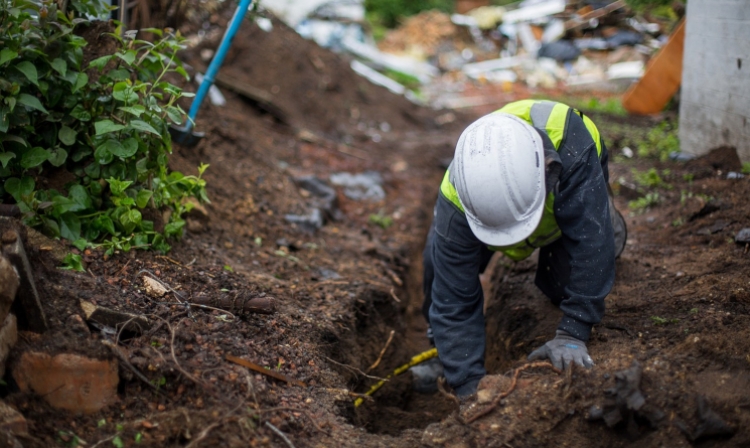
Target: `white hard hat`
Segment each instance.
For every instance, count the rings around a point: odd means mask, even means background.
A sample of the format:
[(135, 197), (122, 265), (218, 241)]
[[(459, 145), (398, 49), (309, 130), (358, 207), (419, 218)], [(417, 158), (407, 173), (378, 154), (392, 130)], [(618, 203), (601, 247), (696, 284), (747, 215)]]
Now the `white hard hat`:
[(450, 171), (451, 181), (456, 189), (471, 229), (477, 238), (484, 243), (493, 246), (508, 246), (522, 241), (532, 234), (542, 217), (546, 194), (544, 180), (545, 171), (543, 141), (540, 135), (532, 126), (515, 116), (503, 113), (492, 113), (481, 118), (469, 126), (462, 134), (458, 142)]

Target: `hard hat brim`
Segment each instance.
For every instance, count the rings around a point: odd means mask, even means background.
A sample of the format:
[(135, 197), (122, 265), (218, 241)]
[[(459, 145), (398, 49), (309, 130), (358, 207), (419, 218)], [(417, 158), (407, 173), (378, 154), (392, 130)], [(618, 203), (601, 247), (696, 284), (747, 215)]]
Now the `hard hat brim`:
[[(540, 223), (544, 209), (545, 201), (542, 200), (539, 207), (525, 219), (516, 223), (513, 227), (500, 229), (486, 226), (468, 213), (465, 214), (470, 228), (476, 237), (483, 243), (492, 246), (510, 246), (522, 242), (534, 232)], [(544, 194), (544, 189), (541, 193)]]

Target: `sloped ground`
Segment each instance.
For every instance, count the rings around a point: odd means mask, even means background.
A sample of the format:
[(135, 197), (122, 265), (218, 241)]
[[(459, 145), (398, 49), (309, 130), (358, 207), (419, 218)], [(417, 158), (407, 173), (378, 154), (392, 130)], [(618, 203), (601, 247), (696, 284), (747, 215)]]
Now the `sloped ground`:
[[(119, 342), (121, 356), (147, 378), (148, 384), (121, 362), (117, 403), (93, 415), (73, 415), (50, 408), (42, 398), (19, 393), (10, 378), (5, 399), (27, 416), (33, 437), (22, 440), (28, 446), (74, 445), (79, 441), (108, 446), (116, 433), (126, 445), (161, 446), (552, 446), (688, 446), (696, 435), (698, 445), (747, 446), (750, 399), (748, 253), (730, 238), (750, 221), (750, 179), (726, 180), (708, 159), (685, 166), (668, 163), (670, 189), (660, 188), (662, 203), (628, 219), (631, 240), (617, 266), (617, 285), (607, 300), (608, 316), (595, 330), (590, 349), (597, 368), (560, 376), (543, 367), (522, 372), (516, 388), (490, 413), (467, 425), (457, 419), (453, 403), (446, 397), (413, 395), (407, 374), (388, 383), (356, 410), (351, 392), (364, 392), (378, 378), (427, 348), (419, 312), (421, 251), (442, 170), (440, 160), (451, 155), (455, 139), (474, 116), (455, 115), (447, 125), (445, 113), (419, 108), (356, 76), (341, 57), (324, 51), (277, 23), (269, 34), (248, 23), (238, 37), (224, 71), (235, 79), (267, 92), (288, 119), (281, 120), (227, 91), (228, 105), (220, 109), (206, 103), (197, 124), (208, 136), (195, 148), (177, 148), (172, 167), (191, 173), (200, 161), (211, 165), (206, 175), (211, 203), (191, 217), (188, 233), (167, 256), (133, 251), (104, 260), (97, 251), (86, 255), (87, 274), (61, 272), (46, 244), (28, 243), (52, 330), (41, 336), (24, 333), (10, 366), (25, 349), (79, 353), (104, 360), (115, 357), (100, 341), (116, 338), (82, 323), (78, 299), (150, 316), (156, 325), (141, 336), (125, 333)], [(524, 364), (524, 355), (551, 335), (557, 316), (532, 285), (533, 261), (514, 265), (498, 259), (487, 276), (488, 368), (498, 375)], [(353, 201), (337, 188), (338, 217), (312, 233), (285, 221), (285, 214), (308, 214), (316, 199), (293, 180), (309, 173), (327, 181), (331, 173), (377, 170), (384, 177), (385, 201)], [(613, 407), (604, 393), (635, 360), (643, 370), (641, 383), (620, 386), (621, 395), (642, 392), (646, 404), (635, 410), (620, 406), (623, 421), (612, 428), (595, 418), (597, 404), (610, 419)], [(649, 121), (635, 121), (623, 132), (620, 118), (596, 116), (595, 121), (614, 139), (613, 156), (628, 133), (654, 125)], [(256, 297), (275, 298), (277, 313), (240, 315), (232, 304)], [(226, 361), (226, 355), (239, 356), (305, 384), (289, 385)], [(157, 300), (145, 294), (142, 277), (153, 275), (178, 292)], [(643, 170), (653, 163), (639, 160), (612, 163), (612, 179), (631, 178), (631, 165)], [(177, 300), (209, 302), (222, 310), (188, 309)], [(510, 387), (508, 381), (499, 378), (487, 388), (490, 399)], [(393, 224), (385, 229), (370, 222), (370, 215), (392, 216)], [(717, 436), (723, 422), (737, 433)], [(287, 434), (285, 442), (267, 423)], [(628, 210), (623, 191), (618, 208)], [(368, 372), (386, 346), (378, 366)], [(698, 396), (706, 398), (699, 413)]]

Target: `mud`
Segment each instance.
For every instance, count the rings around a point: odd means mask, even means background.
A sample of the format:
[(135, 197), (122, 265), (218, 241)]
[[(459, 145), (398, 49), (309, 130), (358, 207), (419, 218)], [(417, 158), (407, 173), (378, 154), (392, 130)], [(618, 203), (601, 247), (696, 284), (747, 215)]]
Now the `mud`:
[[(443, 169), (439, 162), (449, 156), (460, 132), (475, 116), (529, 92), (505, 92), (494, 96), (498, 104), (472, 110), (441, 126), (445, 112), (422, 109), (352, 74), (344, 57), (324, 51), (274, 21), (274, 32), (266, 33), (251, 24), (244, 25), (224, 68), (237, 79), (269, 93), (291, 119), (286, 125), (227, 90), (228, 105), (220, 109), (206, 102), (196, 125), (208, 135), (196, 148), (176, 148), (171, 167), (193, 174), (199, 162), (211, 164), (206, 174), (210, 199), (205, 216), (192, 216), (187, 233), (168, 255), (134, 251), (107, 259), (98, 250), (83, 253), (87, 273), (67, 273), (58, 269), (54, 241), (27, 241), (51, 330), (40, 337), (24, 331), (14, 356), (27, 349), (74, 352), (102, 358), (112, 357), (100, 341), (117, 337), (82, 323), (78, 300), (149, 316), (157, 324), (144, 334), (122, 334), (118, 342), (130, 364), (148, 379), (149, 385), (121, 365), (118, 403), (92, 415), (69, 415), (49, 407), (42, 397), (20, 394), (9, 377), (3, 399), (26, 415), (32, 436), (23, 439), (25, 446), (75, 445), (75, 440), (105, 445), (118, 435), (125, 445), (156, 446), (288, 446), (266, 423), (281, 430), (295, 446), (413, 447), (418, 446), (747, 446), (750, 442), (749, 280), (750, 254), (731, 237), (750, 222), (750, 179), (727, 180), (724, 165), (717, 167), (709, 158), (684, 165), (616, 157), (629, 136), (622, 133), (623, 118), (594, 114), (600, 129), (613, 140), (611, 179), (633, 181), (631, 169), (658, 168), (669, 185), (657, 189), (662, 202), (643, 213), (625, 213), (630, 231), (628, 246), (617, 264), (616, 285), (608, 298), (606, 319), (594, 329), (589, 349), (597, 367), (560, 376), (544, 368), (523, 371), (516, 387), (492, 412), (468, 425), (458, 419), (454, 403), (441, 395), (414, 395), (408, 373), (389, 382), (356, 410), (351, 392), (361, 393), (414, 355), (429, 348), (421, 315), (421, 252)], [(526, 354), (552, 335), (560, 313), (533, 287), (534, 260), (516, 264), (497, 257), (484, 276), (488, 338), (487, 365), (491, 374), (507, 374), (524, 363)], [(383, 176), (386, 201), (351, 201), (336, 187), (337, 203), (342, 216), (312, 233), (285, 221), (285, 214), (307, 214), (315, 202), (292, 178), (313, 174), (325, 180), (334, 172), (376, 170)], [(611, 427), (591, 415), (593, 405), (608, 409), (618, 373), (632, 367), (635, 360), (643, 369), (638, 389), (648, 405), (664, 414), (652, 422), (639, 408)], [(206, 310), (177, 303), (224, 297), (273, 297), (279, 305), (276, 314), (233, 316), (225, 310)], [(292, 386), (225, 361), (230, 353), (305, 383), (306, 387)], [(158, 300), (147, 295), (142, 283), (144, 269), (176, 291)], [(653, 121), (637, 119), (626, 124), (646, 134)], [(390, 216), (394, 223), (384, 228), (371, 222), (371, 215)], [(728, 425), (734, 435), (716, 434), (716, 417)], [(370, 369), (393, 331), (394, 335), (377, 368)], [(508, 381), (496, 381), (491, 397), (503, 391)], [(617, 208), (628, 211), (627, 200), (620, 195)], [(312, 131), (318, 138), (300, 138), (300, 130)], [(197, 51), (185, 56), (200, 68)]]

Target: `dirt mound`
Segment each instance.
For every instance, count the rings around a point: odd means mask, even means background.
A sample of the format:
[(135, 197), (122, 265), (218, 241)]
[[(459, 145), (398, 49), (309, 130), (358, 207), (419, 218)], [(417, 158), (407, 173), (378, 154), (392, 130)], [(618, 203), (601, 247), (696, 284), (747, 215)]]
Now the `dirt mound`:
[(739, 173), (742, 169), (742, 164), (740, 160), (735, 147), (727, 146), (721, 146), (711, 150), (706, 154), (695, 159), (691, 160), (686, 163), (686, 167), (689, 172), (693, 174), (695, 178), (703, 178), (711, 176), (715, 174), (715, 172), (726, 173), (733, 171)]

